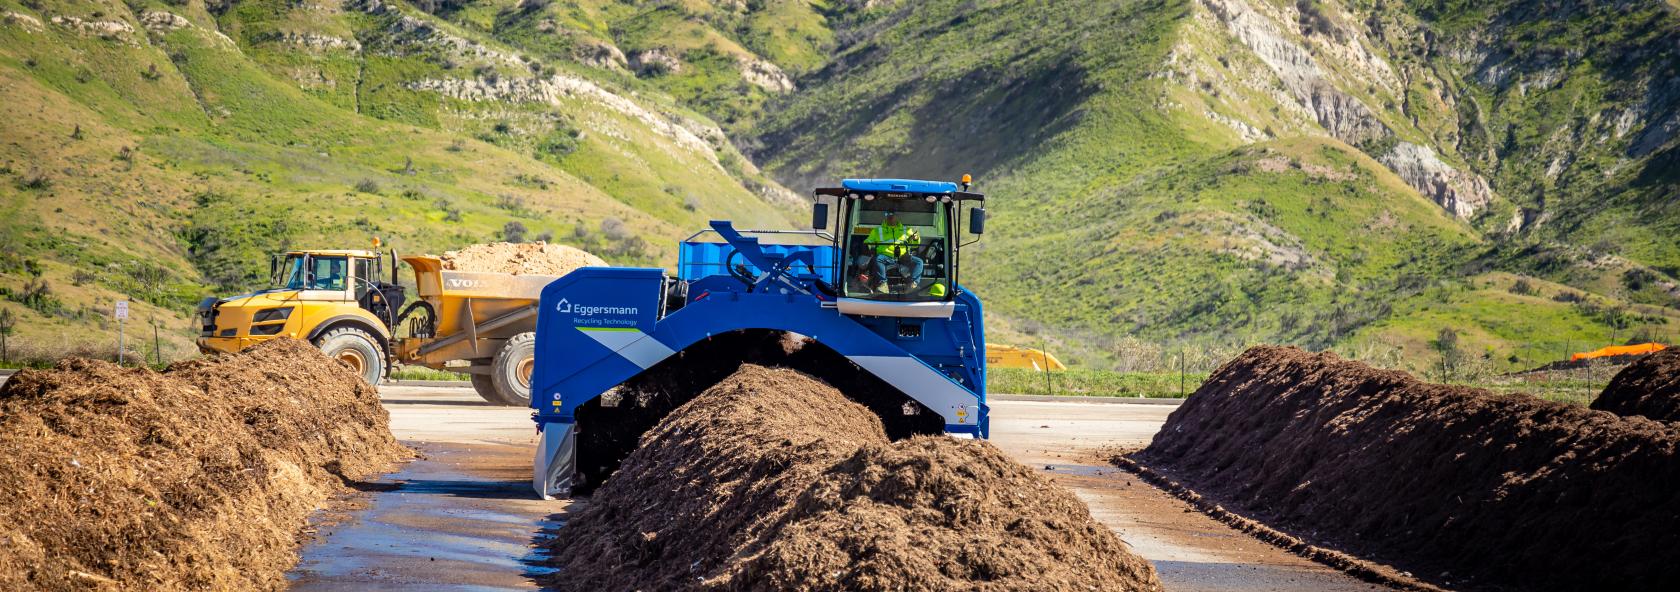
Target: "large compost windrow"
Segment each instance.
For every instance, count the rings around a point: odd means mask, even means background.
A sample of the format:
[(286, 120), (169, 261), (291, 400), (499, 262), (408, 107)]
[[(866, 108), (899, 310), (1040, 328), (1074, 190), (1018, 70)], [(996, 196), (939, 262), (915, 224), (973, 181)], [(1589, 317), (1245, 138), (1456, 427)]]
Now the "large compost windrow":
[(923, 435), (892, 442), (875, 414), (828, 385), (797, 371), (743, 364), (738, 371), (675, 410), (642, 438), (642, 443), (549, 544), (557, 571), (543, 582), (562, 590), (1160, 590), (1153, 568), (1092, 518), (1082, 502), (984, 442)]
[(1313, 354), (1293, 348), (1258, 347), (1223, 366), (1171, 416), (1151, 445), (1133, 458), (1227, 507), (1319, 543), (1392, 564), (1450, 588), (1548, 590), (1680, 590), (1680, 428), (1641, 418), (1629, 418), (1518, 394), (1498, 395), (1477, 389), (1425, 384), (1404, 373), (1378, 370), (1328, 354)]
[(1623, 416), (1640, 416), (1663, 421), (1680, 422), (1680, 348), (1672, 348), (1645, 356), (1616, 375), (1601, 395), (1592, 402), (1591, 409), (1608, 411)]
[(331, 495), (348, 490), (344, 482), (381, 472), (410, 453), (393, 439), (373, 387), (305, 342), (277, 339), (241, 353), (175, 364), (163, 373), (88, 360), (69, 360), (48, 371), (21, 371), (0, 389), (0, 575), (0, 590), (91, 590), (279, 589), (285, 586), (284, 570), (295, 562), (294, 546), (308, 514)]

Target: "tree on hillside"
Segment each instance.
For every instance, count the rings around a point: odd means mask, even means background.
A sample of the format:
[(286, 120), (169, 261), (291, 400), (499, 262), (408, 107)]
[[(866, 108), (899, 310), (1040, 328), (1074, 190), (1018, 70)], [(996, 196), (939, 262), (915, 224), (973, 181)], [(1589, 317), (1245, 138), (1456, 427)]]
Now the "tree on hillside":
[(1438, 333), (1437, 338), (1431, 343), (1431, 347), (1437, 351), (1442, 357), (1441, 367), (1442, 371), (1441, 381), (1446, 382), (1454, 370), (1459, 367), (1463, 359), (1463, 353), (1460, 349), (1458, 333), (1450, 328), (1442, 328)]
[(9, 345), (7, 342), (9, 335), (13, 333), (16, 322), (16, 316), (7, 308), (0, 308), (0, 362), (9, 363)]

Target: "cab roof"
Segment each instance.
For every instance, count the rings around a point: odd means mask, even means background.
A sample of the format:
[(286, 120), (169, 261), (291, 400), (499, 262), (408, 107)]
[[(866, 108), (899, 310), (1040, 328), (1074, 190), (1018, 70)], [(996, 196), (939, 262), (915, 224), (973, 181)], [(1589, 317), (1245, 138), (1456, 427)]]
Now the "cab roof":
[(854, 191), (928, 193), (943, 194), (958, 191), (957, 183), (921, 180), (893, 179), (846, 179), (842, 181), (842, 188)]
[(290, 251), (285, 254), (290, 255), (299, 255), (304, 254), (320, 256), (337, 256), (360, 257), (380, 257), (379, 253), (373, 251), (365, 250), (325, 249), (309, 249), (307, 250), (300, 250)]
[(903, 179), (844, 179), (839, 187), (819, 188), (815, 189), (815, 194), (842, 197), (861, 193), (868, 194), (884, 194), (891, 198), (894, 194), (939, 195), (958, 200), (984, 200), (984, 195), (962, 190), (958, 183), (938, 181)]

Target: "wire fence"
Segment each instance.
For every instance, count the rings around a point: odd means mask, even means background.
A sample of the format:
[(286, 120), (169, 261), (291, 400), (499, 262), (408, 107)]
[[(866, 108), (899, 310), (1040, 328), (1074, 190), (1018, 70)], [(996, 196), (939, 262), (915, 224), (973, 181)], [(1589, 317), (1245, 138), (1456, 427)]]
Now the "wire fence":
[[(1500, 350), (1469, 351), (1454, 344), (1436, 344), (1425, 354), (1410, 353), (1394, 343), (1375, 340), (1353, 341), (1329, 350), (1345, 359), (1359, 361), (1378, 368), (1405, 371), (1426, 382), (1479, 388), (1498, 393), (1520, 392), (1549, 400), (1586, 405), (1599, 395), (1618, 372), (1638, 356), (1618, 356), (1575, 361), (1570, 357), (1608, 345), (1600, 342), (1565, 340), (1508, 344)], [(1015, 368), (992, 368), (988, 370), (988, 392), (1006, 394), (1109, 396), (1118, 397), (1177, 398), (1195, 392), (1218, 367), (1247, 350), (1249, 346), (1188, 346), (1173, 348), (1131, 341), (1117, 348), (1108, 369), (1075, 368), (1055, 371)]]

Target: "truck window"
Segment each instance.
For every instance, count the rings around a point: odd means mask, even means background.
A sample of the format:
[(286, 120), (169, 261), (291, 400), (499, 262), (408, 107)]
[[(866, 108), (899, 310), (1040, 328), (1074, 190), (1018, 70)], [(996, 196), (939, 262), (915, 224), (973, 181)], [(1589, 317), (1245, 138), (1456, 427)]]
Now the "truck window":
[(334, 257), (314, 256), (309, 258), (309, 267), (311, 271), (308, 283), (308, 289), (340, 291), (344, 290), (348, 284), (347, 257)]
[(372, 288), (371, 282), (375, 280), (373, 272), (373, 259), (365, 258), (353, 258), (354, 266), (354, 274), (352, 281), (355, 288), (356, 297), (359, 299), (366, 295)]

